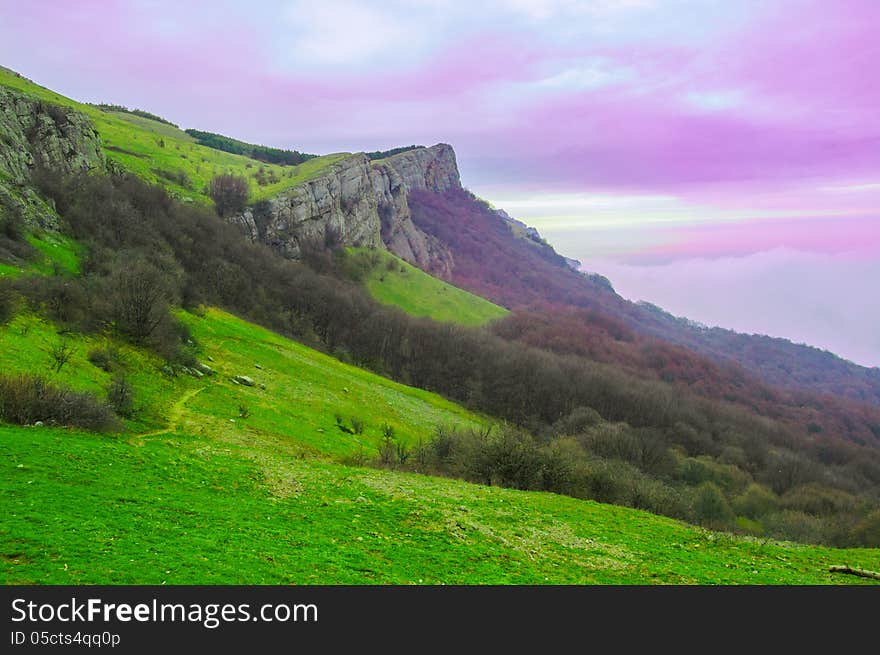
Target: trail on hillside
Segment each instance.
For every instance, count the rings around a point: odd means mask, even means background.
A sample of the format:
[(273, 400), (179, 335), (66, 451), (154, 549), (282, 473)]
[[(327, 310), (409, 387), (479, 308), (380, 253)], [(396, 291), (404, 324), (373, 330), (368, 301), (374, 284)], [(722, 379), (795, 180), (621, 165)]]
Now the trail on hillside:
[(134, 435), (133, 439), (141, 446), (143, 441), (148, 438), (170, 433), (176, 430), (182, 414), (185, 408), (185, 404), (194, 397), (206, 389), (207, 386), (196, 389), (187, 391), (176, 401), (174, 402), (169, 410), (168, 419), (168, 425), (161, 429)]

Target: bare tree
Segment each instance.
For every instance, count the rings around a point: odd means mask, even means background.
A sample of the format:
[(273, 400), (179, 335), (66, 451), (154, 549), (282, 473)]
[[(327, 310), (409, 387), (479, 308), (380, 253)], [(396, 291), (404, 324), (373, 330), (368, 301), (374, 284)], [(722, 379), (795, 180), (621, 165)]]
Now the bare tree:
[(67, 339), (62, 338), (61, 340), (52, 347), (50, 353), (54, 363), (53, 368), (55, 372), (60, 372), (64, 366), (70, 359), (74, 353), (74, 349), (70, 345)]
[(247, 180), (243, 177), (230, 174), (216, 175), (210, 182), (208, 192), (215, 204), (216, 211), (220, 216), (225, 217), (243, 211), (248, 202), (249, 190)]
[(168, 316), (168, 306), (171, 299), (168, 281), (160, 270), (146, 262), (141, 260), (118, 270), (111, 277), (110, 284), (112, 315), (117, 329), (137, 341), (143, 341), (152, 335)]

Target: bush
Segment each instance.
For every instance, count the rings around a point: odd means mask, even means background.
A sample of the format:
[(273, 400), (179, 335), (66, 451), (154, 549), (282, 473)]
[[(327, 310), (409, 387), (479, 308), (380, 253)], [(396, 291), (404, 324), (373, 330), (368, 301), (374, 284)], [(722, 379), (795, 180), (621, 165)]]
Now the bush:
[(56, 373), (60, 372), (66, 363), (70, 360), (74, 353), (74, 349), (70, 345), (67, 339), (63, 338), (50, 348), (50, 354), (53, 361), (53, 369)]
[(112, 372), (118, 361), (118, 352), (110, 348), (98, 348), (90, 351), (87, 355), (88, 361), (105, 372)]
[(17, 296), (14, 291), (0, 280), (0, 325), (6, 324), (15, 314), (17, 302)]
[(812, 517), (802, 512), (788, 510), (770, 514), (762, 519), (766, 532), (771, 535), (804, 543), (820, 543), (824, 541), (825, 533), (822, 522), (819, 518)]
[(576, 407), (570, 414), (553, 424), (553, 432), (558, 435), (576, 435), (584, 432), (589, 428), (601, 423), (602, 419), (598, 412), (595, 409), (587, 407)]
[(730, 525), (734, 518), (732, 510), (720, 489), (713, 482), (705, 482), (698, 487), (694, 503), (694, 512), (696, 520), (701, 524), (718, 529), (722, 529)]
[(21, 425), (29, 425), (38, 421), (99, 431), (111, 431), (119, 428), (119, 423), (110, 407), (99, 401), (91, 394), (75, 392), (48, 384), (41, 376), (23, 375), (16, 376), (2, 375), (0, 379), (0, 420)]
[(243, 177), (229, 174), (224, 174), (213, 177), (209, 184), (208, 193), (214, 202), (217, 213), (222, 217), (227, 217), (242, 212), (247, 204), (249, 193), (247, 180)]
[(142, 343), (150, 337), (161, 332), (160, 327), (167, 327), (169, 320), (169, 305), (173, 298), (172, 283), (168, 276), (156, 266), (141, 258), (124, 265), (117, 266), (106, 283), (111, 316), (117, 330), (137, 343)]
[(853, 541), (859, 545), (874, 548), (880, 547), (880, 509), (873, 511), (861, 521), (858, 524), (853, 530)]
[(773, 512), (777, 510), (779, 503), (778, 498), (770, 491), (764, 487), (758, 484), (751, 484), (733, 501), (733, 507), (738, 514), (751, 519), (757, 519)]
[(19, 206), (11, 200), (9, 200), (4, 196), (0, 196), (0, 236), (13, 241), (22, 241), (24, 238), (24, 219)]
[[(383, 438), (379, 448), (380, 462), (384, 465), (390, 465), (398, 459), (398, 454), (405, 454), (405, 449), (401, 450), (402, 445), (397, 443), (394, 428), (388, 424), (384, 424), (382, 430), (383, 434)], [(405, 461), (406, 457), (402, 460)]]
[(117, 375), (113, 379), (108, 389), (107, 394), (108, 401), (118, 415), (128, 418), (134, 415), (134, 393), (132, 387), (124, 375)]

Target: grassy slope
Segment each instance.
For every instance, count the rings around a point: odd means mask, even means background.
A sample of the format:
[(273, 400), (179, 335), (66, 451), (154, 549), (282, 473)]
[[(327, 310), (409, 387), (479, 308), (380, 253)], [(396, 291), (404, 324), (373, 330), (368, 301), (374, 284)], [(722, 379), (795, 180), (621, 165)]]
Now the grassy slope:
[[(0, 484), (5, 504), (0, 530), (0, 567), (4, 583), (652, 583), (862, 583), (864, 579), (831, 577), (826, 568), (835, 562), (880, 569), (880, 550), (838, 550), (727, 537), (642, 512), (541, 493), (525, 493), (453, 481), (342, 465), (338, 458), (378, 444), (380, 423), (390, 421), (406, 441), (428, 434), (437, 422), (476, 423), (481, 419), (432, 394), (399, 385), (341, 363), (219, 311), (210, 309), (203, 317), (182, 314), (219, 374), (207, 378), (165, 377), (158, 372), (161, 362), (145, 352), (121, 345), (142, 411), (126, 435), (108, 436), (61, 429), (0, 426)], [(0, 330), (0, 370), (45, 371), (51, 361), (46, 348), (58, 337), (50, 324), (22, 315)], [(100, 393), (110, 377), (87, 362), (85, 356), (102, 338), (73, 338), (77, 354), (56, 378), (62, 383)], [(363, 436), (348, 435), (335, 428), (334, 412), (362, 417), (369, 425)], [(231, 375), (248, 374), (267, 388), (235, 386)], [(238, 418), (239, 404), (250, 406), (250, 418)]]
[(80, 269), (80, 262), (81, 246), (74, 240), (60, 233), (37, 231), (27, 236), (27, 240), (37, 251), (33, 260), (16, 264), (11, 264), (0, 262), (0, 277), (18, 275), (24, 273), (37, 273), (47, 275), (57, 272), (64, 274), (78, 274)]
[(380, 258), (380, 262), (371, 272), (366, 281), (366, 286), (375, 299), (385, 304), (396, 305), (411, 315), (428, 317), (438, 321), (453, 322), (465, 325), (479, 326), (506, 315), (508, 310), (478, 296), (436, 278), (385, 251), (375, 251)]
[[(100, 134), (107, 157), (151, 183), (161, 184), (183, 196), (204, 201), (203, 191), (208, 181), (216, 174), (230, 172), (250, 178), (251, 200), (258, 200), (270, 197), (285, 189), (313, 178), (330, 165), (347, 157), (348, 153), (337, 153), (313, 159), (294, 167), (265, 164), (242, 156), (224, 152), (196, 144), (192, 138), (184, 132), (164, 123), (124, 113), (101, 111), (95, 107), (77, 102), (38, 85), (0, 66), (0, 83), (46, 101), (74, 108), (90, 117)], [(184, 172), (191, 182), (189, 188), (184, 188), (156, 174), (157, 169), (171, 173)], [(258, 186), (254, 176), (261, 167), (268, 173), (274, 171), (279, 181), (265, 186)]]

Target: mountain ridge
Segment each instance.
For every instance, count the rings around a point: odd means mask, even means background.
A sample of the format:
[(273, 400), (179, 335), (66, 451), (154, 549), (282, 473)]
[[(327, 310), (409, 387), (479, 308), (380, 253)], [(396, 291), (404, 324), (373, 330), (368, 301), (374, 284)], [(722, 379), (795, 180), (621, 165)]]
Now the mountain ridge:
[[(487, 290), (456, 282), (457, 260), (448, 242), (413, 220), (411, 197), (425, 192), (437, 196), (462, 190), (454, 149), (443, 143), (428, 148), (416, 147), (383, 159), (371, 160), (365, 152), (307, 161), (305, 167), (318, 160), (319, 168), (308, 173), (302, 182), (291, 178), (286, 189), (258, 200), (235, 220), (251, 240), (265, 242), (292, 259), (301, 256), (303, 242), (385, 248), (431, 274), (480, 294)], [(542, 260), (555, 268), (554, 276), (571, 278), (587, 304), (623, 320), (633, 329), (684, 346), (718, 361), (735, 361), (766, 382), (789, 388), (804, 388), (880, 405), (880, 370), (862, 367), (815, 348), (791, 343), (785, 339), (740, 334), (723, 328), (700, 329), (667, 313), (623, 300), (601, 276), (581, 275), (572, 270), (571, 263), (526, 227), (523, 232)], [(49, 100), (28, 97), (23, 91), (1, 84), (0, 108), (15, 122), (19, 133), (29, 130), (23, 117), (8, 109), (18, 102), (41, 108), (40, 125), (53, 126), (65, 140), (65, 148), (52, 145), (53, 158), (62, 150), (92, 162), (86, 166), (124, 168), (129, 159), (117, 160), (119, 146), (102, 144), (110, 156), (103, 157), (94, 140), (102, 141), (100, 130), (88, 126), (91, 117), (70, 107), (55, 109), (53, 92), (43, 90)], [(57, 227), (53, 211), (24, 183), (22, 175), (34, 162), (10, 174), (10, 156), (19, 157), (23, 145), (13, 138), (14, 143), (1, 144), (7, 161), (0, 192), (17, 204), (36, 226)], [(487, 298), (509, 308), (545, 299), (539, 294), (528, 297), (504, 292)], [(483, 255), (484, 275), (495, 278), (494, 258)], [(152, 173), (144, 174), (143, 155), (135, 155), (139, 167), (134, 170), (150, 182)], [(497, 220), (507, 222), (510, 239), (516, 239), (509, 216), (496, 214)], [(57, 117), (74, 134), (70, 139), (55, 121)], [(88, 139), (80, 143), (76, 135), (82, 130), (91, 131)], [(15, 77), (16, 84), (23, 84), (19, 75)], [(159, 180), (173, 188), (174, 182)], [(16, 132), (16, 126), (3, 131)], [(565, 287), (573, 282), (559, 282)]]

